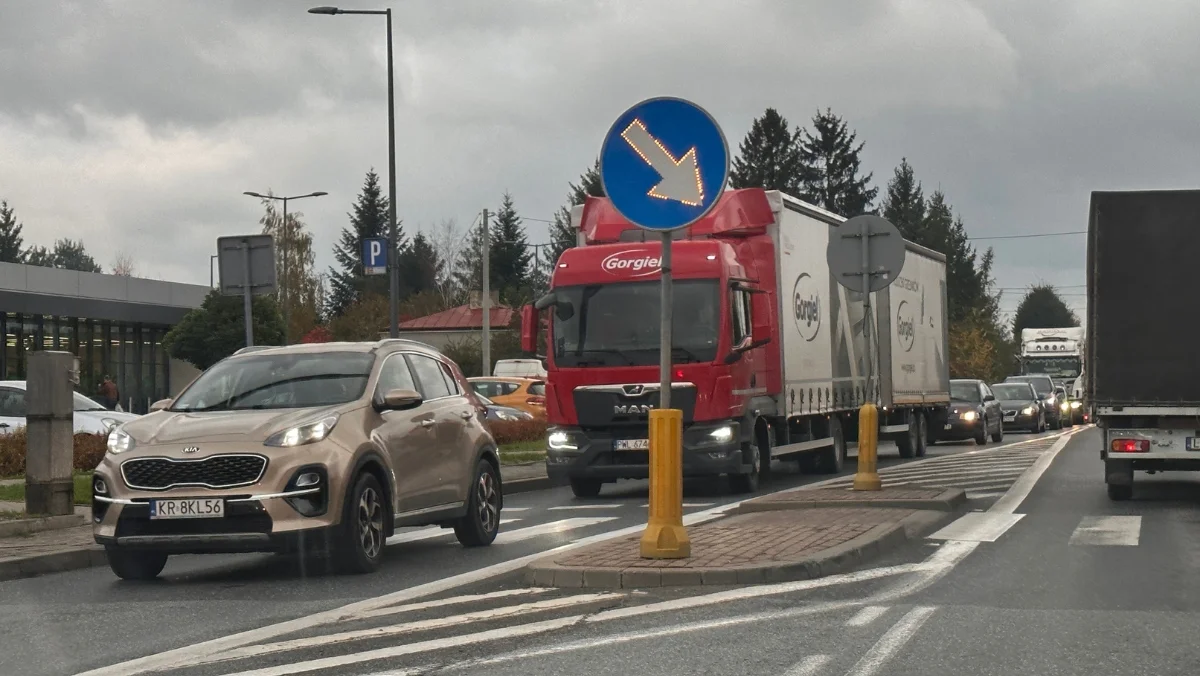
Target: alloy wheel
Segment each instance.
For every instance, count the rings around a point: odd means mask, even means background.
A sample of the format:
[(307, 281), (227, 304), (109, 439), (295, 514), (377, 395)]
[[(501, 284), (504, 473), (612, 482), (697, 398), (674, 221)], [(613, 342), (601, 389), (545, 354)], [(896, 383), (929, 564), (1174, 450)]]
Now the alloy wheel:
[(477, 486), (477, 506), (479, 522), (484, 531), (489, 533), (495, 531), (498, 526), (499, 506), (499, 493), (496, 489), (495, 478), (491, 472), (485, 471), (480, 474)]
[(357, 515), (360, 543), (364, 555), (371, 559), (378, 557), (382, 549), (384, 540), (384, 511), (378, 494), (372, 487), (367, 487), (362, 491), (358, 504)]

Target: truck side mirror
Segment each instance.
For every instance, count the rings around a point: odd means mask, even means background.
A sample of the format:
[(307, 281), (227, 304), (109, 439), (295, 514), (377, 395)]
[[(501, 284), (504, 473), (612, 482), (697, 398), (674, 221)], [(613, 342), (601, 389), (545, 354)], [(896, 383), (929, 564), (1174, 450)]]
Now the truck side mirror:
[(522, 351), (528, 354), (534, 354), (537, 350), (538, 313), (533, 305), (524, 305), (521, 310), (521, 347)]
[(758, 347), (766, 345), (771, 342), (771, 328), (769, 324), (755, 324), (752, 328), (751, 344), (750, 348)]

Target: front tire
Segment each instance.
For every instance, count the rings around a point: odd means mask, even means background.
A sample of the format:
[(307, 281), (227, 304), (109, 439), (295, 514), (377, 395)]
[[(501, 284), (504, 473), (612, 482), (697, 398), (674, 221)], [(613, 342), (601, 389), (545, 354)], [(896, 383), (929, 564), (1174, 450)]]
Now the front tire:
[(346, 574), (361, 574), (373, 572), (380, 566), (386, 538), (386, 525), (389, 513), (382, 488), (374, 475), (364, 472), (357, 477), (349, 493), (334, 554), (335, 569)]
[(123, 580), (140, 581), (147, 581), (157, 578), (165, 566), (168, 558), (168, 554), (160, 552), (130, 550), (110, 546), (106, 548), (106, 557), (113, 573)]
[(762, 463), (759, 449), (756, 443), (749, 442), (742, 445), (742, 459), (749, 459), (750, 471), (746, 473), (729, 475), (729, 481), (732, 491), (736, 493), (752, 493), (758, 489)]
[(974, 440), (977, 446), (983, 446), (987, 444), (988, 436), (986, 421), (986, 419), (981, 422), (978, 432), (974, 437)]
[(1001, 419), (997, 421), (996, 429), (991, 438), (993, 442), (998, 443), (1002, 442), (1004, 436), (1003, 423)]
[(465, 547), (476, 547), (490, 545), (495, 539), (498, 532), (502, 499), (501, 484), (495, 468), (488, 460), (479, 460), (466, 513), (454, 526), (455, 534), (459, 542)]
[(601, 480), (578, 478), (572, 478), (570, 481), (570, 486), (573, 493), (577, 498), (593, 498), (598, 496), (601, 492), (602, 484)]

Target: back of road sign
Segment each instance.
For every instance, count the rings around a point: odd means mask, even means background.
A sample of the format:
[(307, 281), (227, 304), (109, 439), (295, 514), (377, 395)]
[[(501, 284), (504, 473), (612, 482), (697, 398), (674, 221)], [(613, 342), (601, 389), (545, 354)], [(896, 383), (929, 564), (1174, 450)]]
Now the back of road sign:
[(871, 292), (879, 291), (889, 286), (900, 273), (905, 263), (905, 244), (899, 230), (887, 220), (879, 216), (867, 214), (854, 217), (832, 229), (827, 248), (827, 260), (831, 273), (841, 285), (852, 291), (862, 292), (864, 265), (863, 235), (867, 233), (867, 257)]
[(614, 208), (631, 223), (650, 230), (667, 231), (687, 226), (703, 217), (717, 203), (727, 181), (729, 168), (729, 153), (726, 140), (719, 126), (703, 108), (682, 99), (663, 97), (646, 100), (637, 104), (618, 117), (605, 137), (600, 154), (600, 176), (604, 189)]

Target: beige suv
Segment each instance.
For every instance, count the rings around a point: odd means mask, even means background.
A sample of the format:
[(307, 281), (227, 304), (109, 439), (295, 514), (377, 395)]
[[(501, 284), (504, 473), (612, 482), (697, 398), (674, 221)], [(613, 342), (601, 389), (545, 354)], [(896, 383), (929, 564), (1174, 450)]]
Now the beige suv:
[(94, 473), (92, 515), (96, 542), (105, 546), (111, 569), (123, 579), (150, 579), (159, 575), (171, 553), (270, 551), (306, 553), (316, 550), (330, 556), (341, 571), (368, 572), (378, 568), (386, 540), (396, 527), (434, 524), (453, 529), (463, 546), (489, 545), (496, 536), (503, 502), (496, 445), (484, 425), (484, 413), (457, 365), (433, 349), (418, 342), (392, 339), (373, 343), (331, 343), (244, 349), (208, 369), (174, 399), (156, 403), (151, 414), (123, 424), (109, 433), (108, 452)]

